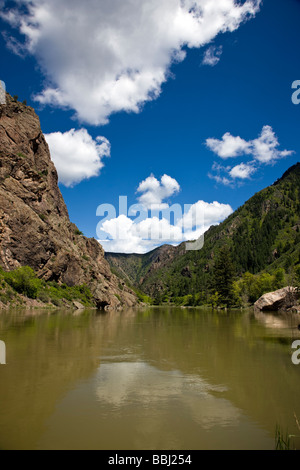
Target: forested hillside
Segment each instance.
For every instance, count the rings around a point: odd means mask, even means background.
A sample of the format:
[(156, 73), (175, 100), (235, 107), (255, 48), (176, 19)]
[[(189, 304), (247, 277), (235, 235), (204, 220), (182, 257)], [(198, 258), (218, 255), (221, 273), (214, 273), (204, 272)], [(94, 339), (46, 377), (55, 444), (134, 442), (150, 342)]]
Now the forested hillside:
[[(263, 293), (282, 286), (287, 283), (294, 283), (298, 280), (300, 260), (300, 164), (297, 163), (272, 185), (256, 194), (218, 226), (213, 226), (206, 232), (204, 247), (198, 251), (185, 251), (183, 243), (178, 247), (162, 247), (147, 255), (139, 255), (139, 262), (142, 270), (135, 269), (135, 277), (126, 274), (126, 265), (130, 267), (130, 257), (137, 255), (126, 255), (126, 262), (122, 264), (122, 275), (134, 285), (155, 299), (157, 304), (164, 301), (190, 305), (200, 305), (206, 303), (218, 304), (223, 301), (215, 281), (218, 276), (216, 266), (224, 264), (225, 272), (232, 272), (230, 284), (230, 303), (235, 304), (253, 302)], [(165, 257), (166, 251), (170, 255), (162, 262), (155, 265), (155, 260)], [(107, 258), (118, 272), (118, 266), (111, 262), (109, 255)], [(125, 255), (110, 255), (121, 257)]]

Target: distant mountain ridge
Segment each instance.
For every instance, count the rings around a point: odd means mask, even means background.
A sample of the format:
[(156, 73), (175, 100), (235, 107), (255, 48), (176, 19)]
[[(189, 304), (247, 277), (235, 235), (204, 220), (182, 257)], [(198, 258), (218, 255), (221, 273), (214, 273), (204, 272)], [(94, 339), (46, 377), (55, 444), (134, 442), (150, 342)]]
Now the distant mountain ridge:
[(164, 245), (145, 255), (128, 255), (108, 253), (105, 255), (113, 270), (134, 286), (149, 295), (156, 297), (166, 296), (171, 299), (183, 295), (192, 294), (206, 288), (216, 255), (222, 246), (227, 243), (230, 247), (238, 276), (248, 272), (255, 274), (265, 270), (271, 272), (278, 268), (283, 268), (287, 273), (290, 268), (299, 264), (300, 259), (300, 162), (289, 168), (282, 176), (270, 186), (257, 193), (253, 196), (218, 226), (212, 226), (204, 235), (204, 247), (198, 251), (185, 251), (185, 242), (176, 247)]

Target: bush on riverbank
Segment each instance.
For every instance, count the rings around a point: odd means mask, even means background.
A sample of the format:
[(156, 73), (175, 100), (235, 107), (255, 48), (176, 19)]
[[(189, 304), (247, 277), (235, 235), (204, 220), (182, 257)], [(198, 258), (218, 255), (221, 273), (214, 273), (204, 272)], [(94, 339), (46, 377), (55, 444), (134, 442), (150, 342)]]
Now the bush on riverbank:
[(29, 266), (24, 266), (9, 272), (7, 272), (0, 268), (0, 301), (5, 305), (16, 305), (24, 303), (24, 297), (30, 299), (38, 301), (43, 304), (47, 304), (57, 306), (67, 306), (76, 300), (86, 307), (94, 307), (92, 295), (88, 287), (84, 285), (70, 287), (65, 284), (60, 285), (52, 281), (47, 282), (43, 279), (39, 279), (34, 271)]

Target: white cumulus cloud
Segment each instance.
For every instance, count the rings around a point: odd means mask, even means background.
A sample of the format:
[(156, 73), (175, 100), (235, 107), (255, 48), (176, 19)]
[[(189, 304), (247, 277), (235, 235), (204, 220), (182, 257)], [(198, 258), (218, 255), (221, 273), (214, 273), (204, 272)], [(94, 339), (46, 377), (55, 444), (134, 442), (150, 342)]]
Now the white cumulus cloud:
[[(233, 212), (231, 206), (227, 204), (222, 204), (216, 201), (210, 203), (200, 200), (194, 204), (182, 207), (178, 204), (170, 206), (160, 203), (161, 218), (156, 213), (158, 205), (151, 206), (151, 210), (144, 210), (143, 213), (132, 219), (128, 214), (136, 214), (135, 210), (129, 210), (127, 215), (123, 214), (100, 222), (97, 230), (99, 241), (105, 250), (109, 252), (134, 253), (145, 253), (164, 243), (176, 245), (182, 242), (199, 238), (210, 226), (218, 224)], [(158, 191), (164, 189), (164, 196), (160, 195), (160, 202), (167, 193), (170, 196), (175, 193), (174, 189), (180, 186), (170, 177), (165, 174), (160, 183), (154, 176), (145, 179), (140, 185), (147, 195), (150, 188)], [(140, 203), (139, 208), (146, 207)], [(161, 183), (165, 181), (165, 185)]]
[(228, 132), (224, 134), (221, 140), (213, 138), (208, 138), (206, 141), (206, 146), (221, 158), (224, 159), (236, 157), (244, 155), (251, 155), (256, 160), (262, 163), (272, 163), (276, 160), (293, 154), (293, 151), (284, 150), (279, 152), (278, 148), (280, 144), (271, 126), (265, 125), (262, 129), (260, 136), (256, 139), (247, 141), (238, 136), (233, 136)]
[(184, 227), (192, 229), (194, 227), (203, 227), (208, 228), (212, 225), (218, 224), (227, 217), (233, 212), (231, 206), (227, 204), (223, 204), (216, 201), (209, 203), (202, 200), (197, 201), (199, 202), (194, 203), (186, 213), (185, 213), (180, 221), (178, 221), (178, 226)]
[(237, 165), (231, 169), (229, 173), (232, 178), (235, 179), (235, 178), (246, 179), (250, 178), (250, 177), (256, 170), (257, 169), (250, 164), (240, 163), (242, 164)]
[(164, 174), (160, 181), (152, 175), (147, 178), (139, 184), (137, 191), (138, 193), (142, 193), (138, 198), (139, 203), (143, 205), (144, 207), (154, 209), (163, 209), (168, 207), (168, 203), (163, 203), (163, 200), (179, 192), (180, 190), (180, 186), (176, 180), (168, 175)]
[(273, 163), (277, 160), (284, 157), (292, 155), (295, 152), (286, 150), (280, 151), (278, 149), (279, 143), (277, 138), (271, 126), (266, 125), (263, 128), (261, 133), (259, 137), (251, 142), (252, 148), (252, 152), (255, 159), (260, 162), (266, 164)]
[(16, 52), (24, 51), (36, 57), (47, 80), (43, 89), (36, 98), (42, 103), (73, 109), (80, 120), (95, 125), (107, 123), (110, 115), (119, 111), (138, 112), (145, 102), (157, 98), (161, 91), (161, 86), (167, 79), (171, 63), (182, 61), (186, 56), (185, 48), (198, 48), (210, 43), (218, 34), (237, 29), (242, 22), (254, 16), (259, 10), (261, 0), (247, 0), (243, 3), (235, 0), (86, 0), (20, 0), (13, 2), (5, 1), (0, 17), (20, 32), (25, 39), (21, 45), (11, 34), (6, 36), (8, 44)]
[(207, 147), (215, 153), (221, 158), (225, 159), (240, 156), (246, 154), (250, 152), (250, 143), (238, 136), (233, 136), (228, 132), (223, 135), (221, 140), (213, 138), (207, 138), (206, 143)]
[(64, 133), (56, 132), (44, 135), (49, 146), (51, 158), (54, 163), (58, 173), (59, 182), (70, 188), (85, 179), (98, 176), (103, 165), (102, 158), (110, 156), (110, 143), (105, 137), (99, 136), (94, 140), (87, 131), (83, 128), (78, 130), (72, 129)]
[(232, 136), (229, 132), (225, 133), (221, 139), (210, 138), (206, 140), (206, 146), (222, 159), (235, 158), (241, 156), (249, 156), (252, 160), (249, 162), (244, 162), (233, 167), (229, 166), (225, 167), (214, 162), (212, 169), (215, 174), (209, 174), (209, 177), (213, 178), (219, 183), (230, 186), (237, 180), (243, 180), (248, 179), (257, 171), (259, 166), (264, 165), (273, 164), (280, 159), (291, 155), (295, 152), (291, 150), (278, 150), (280, 145), (278, 139), (270, 125), (264, 125), (258, 138), (247, 141), (239, 136)]

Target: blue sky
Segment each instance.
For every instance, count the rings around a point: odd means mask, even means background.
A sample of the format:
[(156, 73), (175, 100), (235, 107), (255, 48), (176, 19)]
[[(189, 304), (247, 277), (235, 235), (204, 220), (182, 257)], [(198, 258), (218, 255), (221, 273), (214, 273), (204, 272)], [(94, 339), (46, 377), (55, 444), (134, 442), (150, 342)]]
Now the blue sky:
[[(259, 190), (271, 184), (299, 159), (299, 138), (300, 106), (292, 103), (292, 82), (299, 80), (300, 0), (273, 0), (238, 2), (231, 0), (145, 0), (141, 2), (137, 0), (89, 0), (83, 3), (76, 0), (34, 1), (1, 2), (1, 77), (9, 93), (33, 106), (38, 114), (59, 174), (61, 190), (69, 211), (70, 218), (86, 236), (99, 238), (96, 228), (102, 218), (96, 215), (97, 206), (107, 203), (116, 207), (116, 214), (105, 226), (110, 241), (103, 241), (104, 232), (99, 236), (106, 251), (145, 252), (160, 243), (171, 241), (164, 234), (169, 232), (174, 243), (200, 235), (211, 224), (220, 222)], [(128, 196), (128, 206), (139, 203), (148, 211), (150, 207), (163, 209), (167, 204), (192, 205), (190, 212), (184, 217), (168, 224), (149, 212), (140, 225), (129, 214), (119, 217), (118, 207), (119, 196)], [(146, 235), (151, 227), (158, 227), (163, 241), (148, 240)], [(181, 238), (182, 222), (194, 219)], [(116, 241), (116, 226), (122, 235)]]

